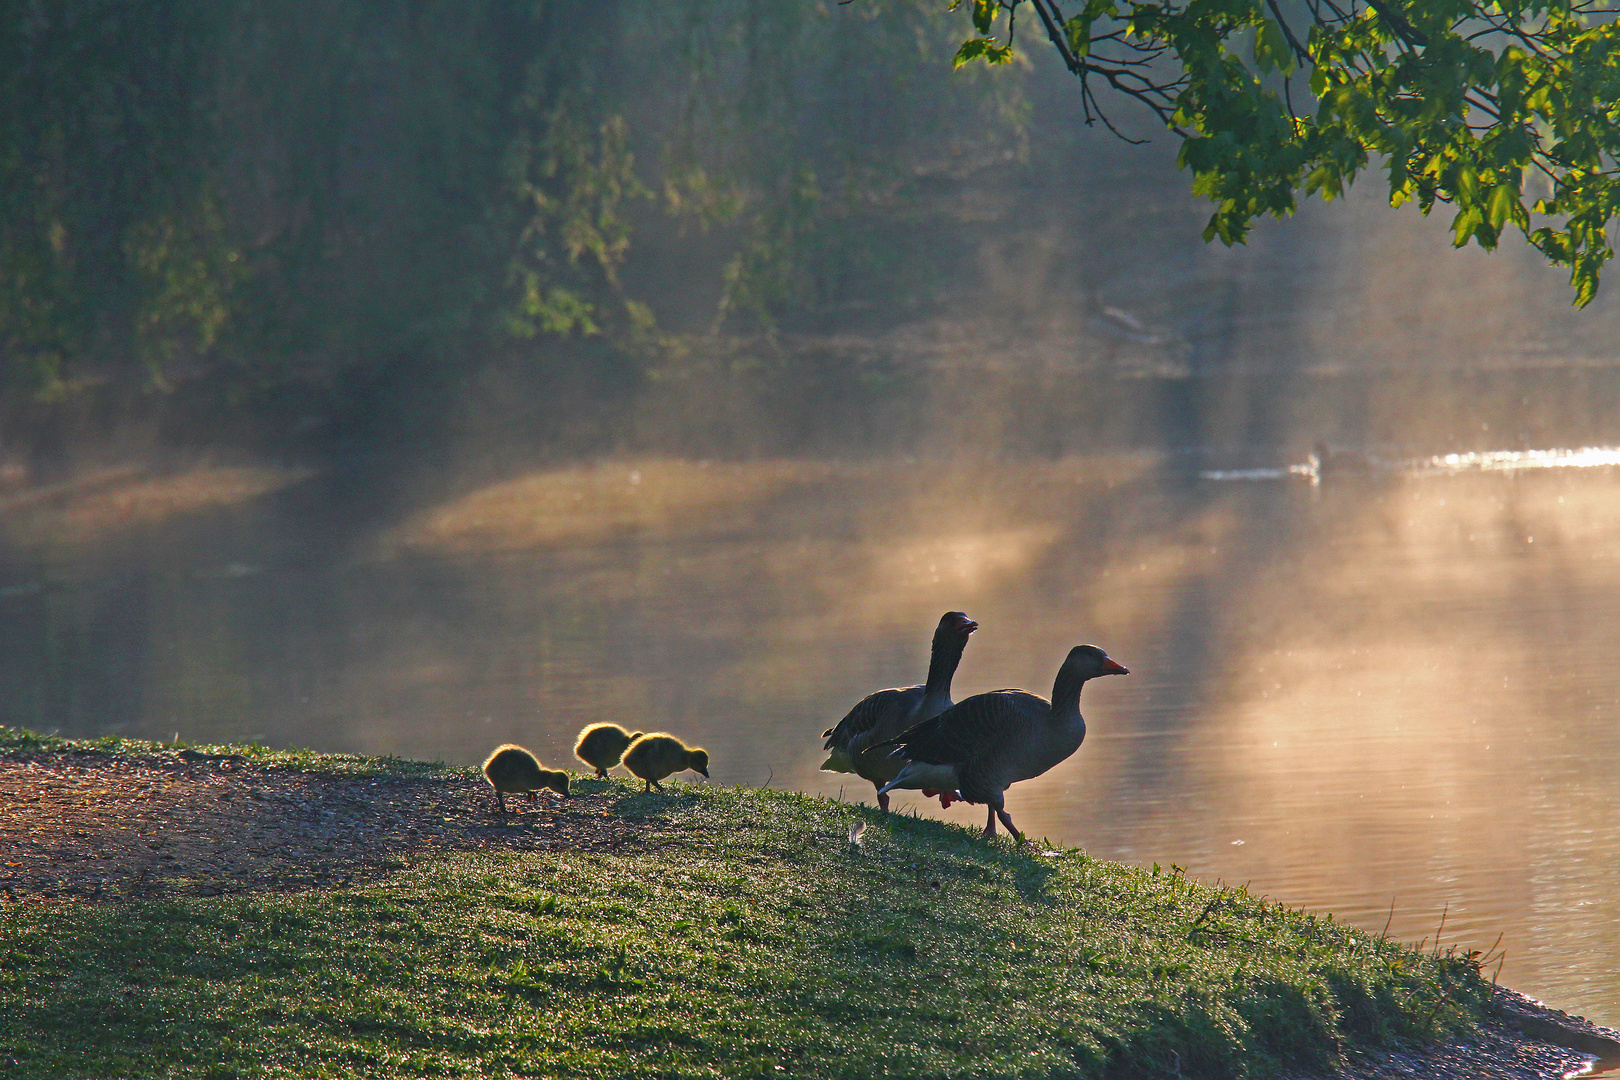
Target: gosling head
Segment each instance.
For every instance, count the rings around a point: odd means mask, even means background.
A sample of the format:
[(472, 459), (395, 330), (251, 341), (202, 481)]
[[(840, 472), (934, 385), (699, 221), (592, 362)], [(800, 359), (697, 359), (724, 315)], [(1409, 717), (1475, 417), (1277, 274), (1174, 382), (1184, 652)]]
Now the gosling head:
[(545, 788), (549, 789), (565, 799), (569, 796), (570, 778), (566, 772), (559, 770), (540, 769), (540, 778)]
[(706, 750), (698, 747), (689, 751), (688, 768), (698, 772), (706, 778), (709, 778), (708, 768), (709, 764), (709, 756)]

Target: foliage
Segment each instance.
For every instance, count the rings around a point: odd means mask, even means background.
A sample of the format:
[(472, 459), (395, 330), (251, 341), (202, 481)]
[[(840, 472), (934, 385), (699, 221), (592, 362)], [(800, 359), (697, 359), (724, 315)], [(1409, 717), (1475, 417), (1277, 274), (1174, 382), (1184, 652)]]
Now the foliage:
[[(691, 230), (724, 237), (722, 257), (681, 267), (681, 277), (711, 274), (717, 323), (770, 328), (791, 311), (843, 302), (930, 272), (892, 237), (929, 215), (946, 216), (938, 181), (1017, 151), (1020, 93), (1015, 81), (954, 78), (944, 56), (953, 21), (933, 0), (909, 0), (880, 9), (756, 0), (408, 0), (319, 5), (290, 20), (279, 8), (237, 0), (178, 5), (157, 0), (0, 0), (0, 361), (10, 381), (0, 392), (56, 400), (102, 384), (171, 389), (200, 378), (225, 382), (232, 401), (292, 386), (317, 396), (434, 372), (440, 384), (489, 356), (541, 362), (568, 354), (596, 366), (606, 351), (640, 356), (655, 333), (656, 292), (627, 288), (624, 275), (638, 234)], [(558, 339), (586, 337), (595, 349), (558, 350)]]
[[(1391, 204), (1415, 202), (1425, 215), (1441, 202), (1454, 206), (1454, 243), (1496, 247), (1504, 230), (1515, 229), (1555, 264), (1568, 268), (1578, 307), (1591, 302), (1613, 248), (1607, 230), (1620, 207), (1620, 26), (1604, 0), (1300, 0), (1285, 11), (1281, 0), (1087, 0), (1069, 15), (1056, 0), (1027, 0), (1049, 40), (1079, 79), (1088, 115), (1110, 123), (1095, 92), (1102, 85), (1144, 105), (1183, 140), (1178, 161), (1194, 175), (1194, 190), (1216, 203), (1205, 237), (1241, 243), (1256, 216), (1291, 214), (1299, 192), (1335, 199), (1377, 155), (1386, 165)], [(974, 0), (972, 18), (979, 35), (962, 46), (957, 59), (1005, 63), (1012, 55), (1015, 18), (1025, 0)], [(1004, 45), (991, 31), (1001, 12), (1009, 14)]]
[[(0, 928), (0, 1057), (16, 1077), (401, 1075), (933, 1076), (1170, 1075), (1245, 1077), (1326, 1068), (1354, 1051), (1458, 1031), (1474, 1021), (1489, 990), (1470, 958), (1419, 952), (1237, 889), (1209, 887), (1170, 871), (1112, 864), (1080, 853), (985, 843), (965, 829), (787, 793), (676, 785), (671, 794), (640, 794), (629, 781), (578, 781), (617, 796), (612, 812), (643, 824), (652, 842), (617, 853), (462, 854), (418, 866), (374, 886), (282, 895), (11, 908)], [(861, 844), (850, 844), (851, 825), (865, 821)]]
[(907, 274), (931, 277), (937, 268), (902, 262), (925, 220), (949, 217), (940, 201), (943, 184), (1026, 153), (1023, 126), (1028, 107), (1018, 81), (954, 77), (940, 58), (955, 31), (933, 0), (908, 0), (880, 5), (790, 4), (743, 0), (693, 0), (673, 8), (658, 37), (679, 43), (679, 68), (688, 74), (673, 105), (664, 157), (666, 205), (701, 229), (730, 228), (740, 240), (725, 266), (715, 325), (774, 328), (784, 312), (859, 303), (876, 288), (898, 292)]

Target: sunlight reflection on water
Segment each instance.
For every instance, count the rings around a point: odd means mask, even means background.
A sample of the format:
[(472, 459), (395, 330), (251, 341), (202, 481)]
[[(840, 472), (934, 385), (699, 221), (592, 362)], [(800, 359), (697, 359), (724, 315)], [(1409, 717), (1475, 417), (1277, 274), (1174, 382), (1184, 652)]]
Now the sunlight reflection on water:
[[(1530, 469), (1606, 467), (1620, 465), (1620, 449), (1609, 447), (1585, 447), (1570, 449), (1471, 451), (1385, 461), (1373, 455), (1355, 454), (1353, 463), (1356, 470), (1363, 472), (1390, 471), (1417, 475), (1450, 474), (1472, 471), (1510, 472)], [(1332, 468), (1333, 458), (1327, 454), (1313, 454), (1305, 462), (1276, 467), (1201, 470), (1198, 475), (1203, 479), (1219, 481), (1267, 481), (1299, 476), (1317, 484)]]

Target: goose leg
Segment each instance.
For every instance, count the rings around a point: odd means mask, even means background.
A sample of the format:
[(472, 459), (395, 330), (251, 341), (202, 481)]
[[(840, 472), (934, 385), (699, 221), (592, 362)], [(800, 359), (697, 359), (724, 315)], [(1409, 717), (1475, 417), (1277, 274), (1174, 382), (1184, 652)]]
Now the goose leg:
[(990, 839), (996, 837), (996, 827), (995, 827), (997, 812), (993, 806), (988, 809), (986, 828), (982, 834), (984, 839)]
[(1024, 838), (1021, 832), (1017, 829), (1008, 813), (1001, 807), (996, 807), (994, 810), (995, 815), (1000, 818), (1010, 834), (1021, 844)]
[(877, 793), (876, 798), (879, 809), (885, 812), (889, 810), (889, 795), (880, 789)]

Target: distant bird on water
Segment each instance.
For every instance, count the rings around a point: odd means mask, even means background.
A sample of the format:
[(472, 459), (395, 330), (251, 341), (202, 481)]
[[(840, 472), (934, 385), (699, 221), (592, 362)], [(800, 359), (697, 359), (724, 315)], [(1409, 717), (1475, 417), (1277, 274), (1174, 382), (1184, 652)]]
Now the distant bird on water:
[(985, 838), (996, 836), (997, 817), (1015, 838), (1023, 839), (1004, 807), (1004, 793), (1011, 784), (1041, 775), (1071, 756), (1081, 745), (1087, 728), (1077, 705), (1084, 682), (1096, 677), (1130, 673), (1096, 646), (1080, 645), (1071, 649), (1056, 676), (1051, 702), (1022, 690), (1008, 689), (972, 696), (882, 745), (891, 748), (901, 765), (896, 777), (879, 790), (881, 794), (894, 789), (958, 789), (966, 802), (988, 804)]
[(494, 790), (500, 810), (505, 813), (504, 793), (526, 793), (530, 802), (536, 801), (538, 790), (551, 790), (564, 797), (569, 795), (569, 778), (566, 772), (544, 768), (531, 752), (515, 744), (503, 744), (495, 749), (483, 764), (483, 771)]
[[(963, 612), (954, 611), (943, 614), (933, 635), (929, 668), (924, 685), (878, 690), (859, 701), (837, 725), (824, 731), (824, 749), (831, 751), (820, 770), (853, 773), (872, 782), (878, 790), (877, 799), (880, 809), (888, 810), (889, 799), (884, 785), (895, 779), (905, 762), (891, 755), (890, 749), (877, 746), (951, 707), (950, 686), (970, 636), (979, 626)], [(948, 795), (941, 800), (948, 806)]]
[(607, 770), (621, 763), (624, 752), (632, 742), (644, 733), (638, 731), (631, 733), (613, 723), (600, 723), (587, 726), (580, 733), (574, 751), (575, 755), (579, 760), (595, 769), (597, 776), (603, 778), (608, 776)]

